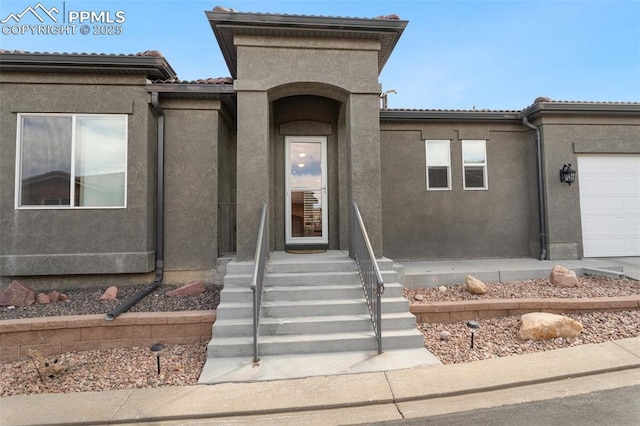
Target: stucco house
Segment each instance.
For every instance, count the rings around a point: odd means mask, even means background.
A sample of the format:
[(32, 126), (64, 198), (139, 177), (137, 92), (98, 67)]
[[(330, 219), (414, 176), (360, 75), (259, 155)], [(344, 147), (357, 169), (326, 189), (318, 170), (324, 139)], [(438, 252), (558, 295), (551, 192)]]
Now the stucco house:
[[(181, 82), (166, 58), (154, 50), (133, 55), (0, 52), (0, 276), (3, 284), (22, 276), (33, 282), (101, 283), (151, 281), (159, 265), (163, 270), (165, 284), (211, 278), (223, 258), (233, 255), (238, 263), (254, 259), (262, 205), (268, 205), (268, 248), (270, 252), (326, 250), (353, 254), (353, 202), (359, 207), (375, 256), (391, 260), (502, 257), (527, 257), (547, 259), (640, 255), (640, 103), (554, 101), (543, 97), (517, 111), (382, 109), (379, 75), (409, 23), (394, 15), (369, 19), (249, 13), (218, 9), (205, 12), (232, 77)], [(576, 174), (571, 185), (561, 181), (560, 170), (569, 163)]]

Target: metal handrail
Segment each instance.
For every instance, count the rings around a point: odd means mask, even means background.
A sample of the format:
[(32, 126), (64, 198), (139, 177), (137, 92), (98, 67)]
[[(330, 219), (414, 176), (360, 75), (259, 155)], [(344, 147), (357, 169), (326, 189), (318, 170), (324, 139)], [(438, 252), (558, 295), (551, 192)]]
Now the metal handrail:
[(353, 203), (354, 227), (354, 245), (355, 259), (358, 269), (365, 297), (367, 302), (378, 347), (378, 354), (382, 354), (381, 313), (381, 297), (384, 292), (384, 283), (374, 254), (372, 249), (364, 223), (356, 203)]
[(267, 210), (267, 204), (263, 204), (259, 228), (255, 255), (254, 260), (254, 267), (251, 285), (251, 289), (253, 293), (253, 354), (254, 352), (253, 363), (259, 362), (258, 345), (258, 340), (260, 321), (260, 315), (264, 282), (264, 276), (266, 263), (269, 253), (267, 241), (268, 231), (268, 225), (267, 221), (268, 215)]

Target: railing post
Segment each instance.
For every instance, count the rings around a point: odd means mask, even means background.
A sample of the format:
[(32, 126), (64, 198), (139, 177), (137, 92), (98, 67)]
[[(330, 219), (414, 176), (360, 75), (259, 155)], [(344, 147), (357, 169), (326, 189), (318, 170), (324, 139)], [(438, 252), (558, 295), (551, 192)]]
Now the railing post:
[(381, 327), (382, 319), (381, 314), (382, 308), (381, 301), (381, 297), (384, 291), (384, 285), (375, 256), (372, 249), (363, 221), (356, 203), (354, 201), (352, 210), (353, 222), (353, 238), (354, 256), (360, 276), (363, 289), (368, 306), (378, 346), (378, 354), (382, 354), (382, 338)]
[(264, 282), (264, 273), (269, 250), (267, 242), (269, 232), (268, 231), (267, 215), (268, 208), (267, 204), (263, 204), (262, 209), (255, 254), (254, 259), (254, 267), (251, 284), (251, 289), (253, 293), (253, 363), (259, 363), (258, 340), (260, 321), (260, 316), (262, 297)]

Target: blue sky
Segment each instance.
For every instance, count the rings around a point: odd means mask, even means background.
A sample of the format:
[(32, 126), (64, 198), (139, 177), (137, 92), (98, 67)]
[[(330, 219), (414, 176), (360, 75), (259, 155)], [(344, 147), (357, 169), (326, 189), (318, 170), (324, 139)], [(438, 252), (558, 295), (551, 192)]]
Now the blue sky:
[[(183, 80), (230, 75), (204, 13), (219, 4), (239, 11), (358, 17), (373, 17), (395, 13), (409, 24), (380, 76), (383, 90), (395, 89), (398, 93), (389, 97), (389, 108), (486, 109), (521, 109), (531, 104), (537, 96), (546, 96), (558, 100), (603, 101), (640, 101), (640, 0), (498, 0), (398, 1), (356, 0), (326, 1), (306, 0), (284, 1), (185, 0), (181, 1), (151, 0), (110, 1), (104, 0), (3, 0), (0, 4), (0, 20), (40, 2), (48, 9), (55, 7), (69, 11), (107, 11), (113, 17), (118, 10), (126, 12), (120, 35), (14, 35), (0, 35), (0, 48), (10, 50), (62, 52), (134, 53), (146, 50), (160, 50)], [(26, 15), (20, 23), (37, 24), (34, 18)]]

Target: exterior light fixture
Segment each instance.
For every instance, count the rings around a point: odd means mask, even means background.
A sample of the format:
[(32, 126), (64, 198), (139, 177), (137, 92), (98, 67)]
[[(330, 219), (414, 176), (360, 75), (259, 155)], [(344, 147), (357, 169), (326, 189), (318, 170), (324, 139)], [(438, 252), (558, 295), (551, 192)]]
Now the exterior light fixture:
[(571, 164), (569, 163), (570, 164), (565, 164), (561, 170), (560, 171), (560, 181), (569, 185), (575, 181), (576, 172), (575, 170), (571, 168)]
[(466, 324), (469, 328), (471, 331), (471, 342), (470, 347), (473, 348), (474, 346), (474, 333), (479, 330), (480, 326), (478, 322), (476, 321), (468, 321)]
[(160, 374), (160, 356), (165, 347), (164, 345), (160, 343), (155, 343), (157, 344), (152, 345), (150, 349), (153, 355), (156, 356), (157, 362), (157, 373)]

